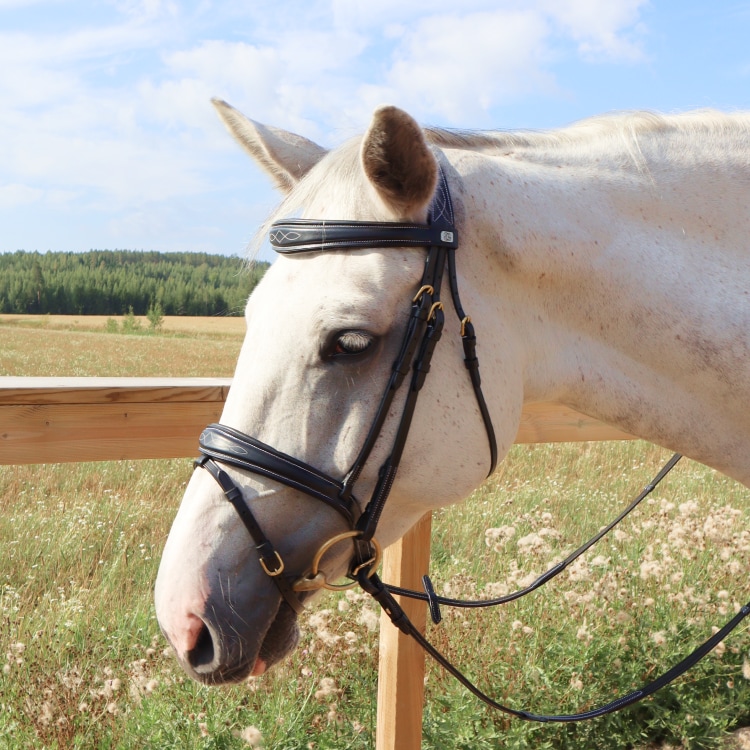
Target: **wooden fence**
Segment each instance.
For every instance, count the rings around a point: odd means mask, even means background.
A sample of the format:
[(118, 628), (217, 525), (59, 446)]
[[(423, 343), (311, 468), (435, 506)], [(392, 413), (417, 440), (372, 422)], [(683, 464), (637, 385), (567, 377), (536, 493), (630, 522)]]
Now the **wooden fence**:
[[(197, 437), (204, 426), (219, 419), (231, 381), (227, 379), (105, 378), (30, 378), (0, 377), (0, 464), (26, 464), (194, 456), (197, 451)], [(376, 750), (418, 750), (421, 745), (424, 675), (424, 655), (418, 645), (401, 634), (384, 615), (381, 621)], [(632, 436), (557, 404), (530, 404), (525, 407), (516, 443), (529, 443), (627, 439)], [(405, 537), (385, 550), (382, 578), (401, 587), (421, 588), (420, 578), (429, 567), (431, 518), (428, 513)], [(424, 630), (426, 619), (426, 606), (417, 600), (400, 601), (410, 618)]]

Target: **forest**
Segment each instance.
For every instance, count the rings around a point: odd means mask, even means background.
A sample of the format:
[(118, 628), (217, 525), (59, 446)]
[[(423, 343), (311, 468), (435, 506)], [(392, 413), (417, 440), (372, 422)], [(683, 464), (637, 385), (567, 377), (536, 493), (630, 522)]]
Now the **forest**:
[(242, 258), (191, 252), (164, 253), (122, 250), (94, 250), (82, 253), (38, 252), (20, 251), (0, 254), (0, 313), (32, 314), (121, 315), (131, 311), (136, 315), (144, 315), (155, 308), (165, 315), (211, 316), (222, 315), (242, 315), (247, 298), (270, 264), (264, 262), (248, 263)]

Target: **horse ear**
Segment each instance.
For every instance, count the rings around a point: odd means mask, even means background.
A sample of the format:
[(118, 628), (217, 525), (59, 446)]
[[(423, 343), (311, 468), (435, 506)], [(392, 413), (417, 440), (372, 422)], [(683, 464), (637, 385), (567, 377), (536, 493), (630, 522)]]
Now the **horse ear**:
[(283, 192), (288, 193), (295, 185), (326, 153), (325, 149), (301, 136), (276, 128), (256, 123), (222, 100), (214, 98), (212, 101), (221, 119), (231, 134), (259, 165), (274, 180), (275, 186)]
[(433, 196), (437, 181), (437, 162), (424, 137), (423, 131), (413, 118), (405, 112), (393, 106), (384, 106), (375, 111), (371, 125), (364, 137), (361, 149), (361, 159), (365, 173), (382, 201), (402, 219), (421, 219)]

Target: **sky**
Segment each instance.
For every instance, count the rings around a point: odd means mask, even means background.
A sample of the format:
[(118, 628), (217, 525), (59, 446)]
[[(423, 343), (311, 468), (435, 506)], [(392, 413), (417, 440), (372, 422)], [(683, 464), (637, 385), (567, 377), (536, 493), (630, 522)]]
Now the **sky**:
[(469, 129), (547, 129), (608, 111), (638, 109), (673, 112), (695, 108), (750, 109), (750, 2), (713, 0), (256, 0), (0, 0), (0, 252), (123, 249), (243, 254), (256, 229), (279, 200), (270, 182), (229, 137), (212, 109), (210, 97), (221, 97), (256, 121), (282, 127), (330, 147), (366, 129), (373, 109), (384, 102), (401, 106), (423, 124)]

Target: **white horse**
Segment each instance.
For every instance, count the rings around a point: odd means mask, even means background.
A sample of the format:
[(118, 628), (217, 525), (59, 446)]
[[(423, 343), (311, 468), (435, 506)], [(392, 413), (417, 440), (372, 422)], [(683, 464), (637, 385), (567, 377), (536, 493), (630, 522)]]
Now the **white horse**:
[[(275, 217), (425, 222), (442, 166), (453, 196), (460, 242), (456, 257), (462, 300), (476, 327), (484, 390), (502, 458), (514, 441), (524, 402), (557, 402), (696, 459), (750, 486), (750, 116), (704, 112), (668, 117), (640, 113), (600, 117), (551, 133), (465, 133), (421, 129), (407, 113), (389, 106), (376, 111), (366, 135), (329, 152), (299, 136), (254, 123), (222, 101), (215, 104), (228, 129), (287, 196)], [(403, 247), (281, 256), (247, 302), (247, 335), (221, 421), (338, 479), (345, 476), (368, 432), (400, 343), (424, 264), (424, 250)], [(192, 477), (165, 548), (156, 585), (157, 618), (186, 672), (198, 680), (214, 684), (264, 672), (296, 645), (296, 615), (263, 570), (245, 527), (209, 473), (198, 470)], [(446, 328), (419, 401), (399, 473), (376, 534), (383, 546), (394, 541), (428, 510), (462, 500), (485, 479), (490, 461), (487, 437), (465, 369), (456, 321), (446, 300)], [(321, 543), (348, 528), (343, 517), (306, 495), (259, 475), (225, 468), (290, 571), (303, 574)], [(358, 484), (357, 496), (367, 497), (390, 445), (405, 396), (399, 394)], [(345, 572), (350, 551), (340, 544), (322, 562), (329, 581)]]

